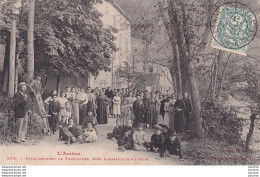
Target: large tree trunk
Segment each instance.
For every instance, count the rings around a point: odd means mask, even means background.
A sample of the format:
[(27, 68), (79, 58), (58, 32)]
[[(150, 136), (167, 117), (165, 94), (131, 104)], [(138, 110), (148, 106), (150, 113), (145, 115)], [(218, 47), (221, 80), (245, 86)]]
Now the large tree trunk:
[(14, 18), (13, 16), (11, 29), (10, 44), (10, 52), (9, 69), (9, 75), (8, 92), (8, 97), (11, 98), (14, 96), (15, 86), (15, 65), (16, 47), (16, 25), (17, 21), (15, 16)]
[[(177, 40), (179, 47), (181, 53), (186, 64), (187, 70), (187, 76), (189, 81), (189, 85), (190, 89), (192, 102), (193, 108), (193, 115), (195, 122), (195, 129), (196, 134), (199, 138), (203, 138), (204, 136), (204, 132), (202, 126), (202, 119), (200, 115), (201, 109), (200, 101), (199, 92), (197, 84), (194, 73), (194, 68), (192, 58), (191, 58), (186, 46), (186, 42), (183, 30), (183, 19), (178, 17), (177, 13), (177, 6), (175, 0), (169, 0), (169, 8), (172, 13), (173, 20), (178, 23), (177, 27), (174, 28), (177, 35)], [(186, 12), (181, 12), (184, 13)]]
[(9, 66), (10, 50), (10, 36), (8, 36), (6, 37), (5, 50), (4, 62), (3, 67), (3, 72), (1, 80), (1, 89), (3, 92), (7, 92), (8, 90), (8, 80), (9, 70)]
[(177, 94), (177, 86), (176, 77), (176, 73), (174, 68), (173, 65), (170, 69), (170, 73), (172, 78), (173, 87), (174, 89), (174, 93)]
[(226, 70), (228, 64), (231, 56), (231, 53), (228, 57), (228, 58), (224, 66), (222, 73), (220, 82), (218, 90), (216, 97), (217, 99), (219, 96), (222, 92), (223, 83)]
[[(173, 60), (172, 65), (170, 71), (171, 75), (173, 79), (174, 84), (173, 84), (176, 89), (175, 93), (178, 94), (182, 94), (182, 73), (180, 67), (180, 56), (177, 41), (176, 36), (173, 29), (174, 28), (171, 23), (169, 25), (168, 20), (166, 17), (166, 14), (164, 14), (163, 6), (161, 2), (158, 3), (158, 4), (160, 12), (161, 12), (164, 24), (168, 34), (172, 49), (173, 55)], [(169, 11), (168, 10), (168, 15), (170, 19), (170, 21), (172, 21), (171, 14), (173, 12)]]
[(27, 61), (27, 81), (28, 83), (32, 81), (34, 76), (34, 18), (35, 4), (35, 0), (30, 0), (29, 3), (28, 21), (27, 41), (27, 58), (28, 56)]
[(250, 124), (249, 133), (247, 135), (245, 145), (245, 149), (248, 150), (249, 148), (250, 141), (252, 137), (254, 129), (254, 123), (256, 119), (256, 115), (254, 112), (250, 117), (251, 123)]

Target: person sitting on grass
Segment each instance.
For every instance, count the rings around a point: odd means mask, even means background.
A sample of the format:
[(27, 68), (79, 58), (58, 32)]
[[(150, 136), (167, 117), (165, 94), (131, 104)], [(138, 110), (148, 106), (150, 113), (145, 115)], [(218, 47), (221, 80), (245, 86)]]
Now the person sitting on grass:
[(124, 136), (119, 139), (117, 143), (118, 143), (118, 150), (123, 151), (128, 150), (132, 150), (133, 148), (133, 137), (131, 131), (132, 133), (132, 128), (130, 127), (126, 128), (125, 131)]
[(162, 132), (162, 127), (158, 125), (157, 126), (156, 124), (155, 129), (156, 127), (155, 134), (154, 133), (151, 137), (151, 142), (149, 143), (147, 143), (147, 150), (157, 153), (160, 152), (161, 154), (161, 152), (164, 148), (163, 149), (164, 145), (164, 141), (165, 143), (164, 135), (160, 132)]
[(107, 136), (108, 139), (117, 140), (123, 135), (123, 128), (120, 124), (120, 121), (118, 120), (116, 120), (116, 127), (114, 128), (112, 133), (108, 133)]
[(137, 126), (137, 132), (136, 130), (133, 134), (134, 150), (139, 151), (143, 150), (147, 150), (146, 147), (147, 138), (146, 134), (142, 129), (142, 124), (139, 123)]
[[(160, 124), (158, 125), (162, 127), (162, 135), (163, 135), (165, 140), (166, 140), (169, 138), (169, 129), (166, 125)], [(165, 142), (166, 142), (167, 141), (165, 141)]]
[(173, 130), (174, 131), (170, 132), (169, 137), (166, 141), (166, 149), (169, 154), (166, 155), (173, 157), (171, 156), (179, 156), (180, 159), (183, 159), (183, 149), (180, 139), (176, 136), (176, 132)]
[(60, 129), (59, 132), (59, 140), (65, 140), (68, 145), (71, 145), (71, 143), (76, 143), (78, 139), (79, 141), (81, 138), (81, 129), (79, 129), (79, 128), (75, 126), (73, 119), (70, 118), (68, 121), (68, 124), (64, 124), (63, 122), (59, 122), (58, 127)]
[(92, 143), (97, 141), (97, 135), (93, 125), (92, 122), (90, 122), (87, 124), (87, 128), (83, 129), (82, 139), (82, 143), (86, 142), (87, 143)]

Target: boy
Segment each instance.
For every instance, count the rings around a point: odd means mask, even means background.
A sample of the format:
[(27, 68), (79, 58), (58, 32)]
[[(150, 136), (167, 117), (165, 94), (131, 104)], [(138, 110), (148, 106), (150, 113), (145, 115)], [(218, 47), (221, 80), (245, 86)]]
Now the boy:
[(145, 150), (146, 150), (145, 145), (146, 147), (147, 138), (146, 133), (142, 130), (142, 126), (143, 125), (139, 124), (137, 126), (137, 132), (136, 130), (133, 134), (134, 150), (138, 151)]
[(98, 135), (97, 127), (96, 129), (97, 121), (96, 117), (93, 115), (93, 112), (90, 108), (87, 112), (87, 115), (84, 119), (82, 125), (82, 129), (84, 129), (88, 127), (88, 123), (92, 123), (93, 127)]
[(123, 128), (120, 124), (120, 121), (118, 120), (116, 120), (116, 127), (114, 128), (112, 133), (108, 133), (107, 136), (108, 139), (117, 140), (122, 136), (123, 136)]
[(56, 132), (57, 124), (59, 119), (59, 115), (61, 108), (60, 104), (56, 95), (54, 95), (52, 101), (50, 101), (49, 106), (49, 115), (51, 115), (48, 119), (50, 127), (51, 132), (54, 134)]
[(131, 134), (133, 134), (133, 129), (131, 120), (127, 120), (126, 123), (125, 127), (124, 125), (123, 128), (123, 135), (127, 129), (131, 129)]
[(152, 135), (151, 139), (151, 143), (150, 147), (147, 148), (150, 148), (151, 151), (156, 152), (154, 153), (161, 152), (163, 150), (163, 146), (165, 141), (164, 136), (161, 132), (162, 131), (162, 127), (158, 125), (154, 126), (156, 127), (156, 131), (155, 134)]
[(65, 108), (63, 109), (61, 109), (61, 120), (62, 122), (67, 124), (69, 119), (70, 119), (72, 114), (70, 104), (71, 103), (67, 102), (65, 104)]
[(123, 151), (127, 150), (131, 150), (133, 147), (133, 141), (132, 132), (131, 134), (132, 129), (131, 127), (127, 127), (125, 130), (124, 136), (118, 140), (118, 150)]
[(168, 141), (167, 139), (166, 142), (166, 149), (169, 153), (169, 156), (175, 156), (173, 155), (179, 156), (180, 159), (183, 159), (183, 149), (180, 141), (178, 137), (176, 137), (176, 132), (174, 130), (170, 133)]

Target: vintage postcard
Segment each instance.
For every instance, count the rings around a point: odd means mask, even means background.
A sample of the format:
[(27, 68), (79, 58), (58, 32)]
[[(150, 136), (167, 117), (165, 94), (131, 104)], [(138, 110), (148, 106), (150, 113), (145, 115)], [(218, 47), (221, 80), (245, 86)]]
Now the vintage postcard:
[(260, 0), (245, 1), (206, 0), (0, 0), (0, 154), (0, 165), (214, 165), (260, 165), (260, 124), (259, 120), (260, 108), (260, 73), (259, 54), (260, 38), (258, 27)]

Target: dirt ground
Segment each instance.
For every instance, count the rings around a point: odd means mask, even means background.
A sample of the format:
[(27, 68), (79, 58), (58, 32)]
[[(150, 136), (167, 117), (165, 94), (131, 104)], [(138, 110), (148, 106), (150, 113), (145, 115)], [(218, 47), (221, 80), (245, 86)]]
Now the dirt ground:
[[(160, 158), (158, 153), (149, 152), (145, 151), (140, 152), (132, 150), (129, 150), (122, 152), (117, 149), (117, 143), (115, 140), (111, 140), (107, 139), (107, 133), (112, 132), (113, 128), (114, 128), (116, 119), (110, 117), (107, 124), (101, 124), (97, 126), (99, 132), (98, 137), (98, 141), (94, 143), (83, 143), (85, 144), (76, 143), (69, 146), (63, 141), (58, 141), (58, 132), (50, 136), (45, 136), (41, 139), (36, 138), (22, 144), (16, 144), (9, 147), (9, 151), (15, 151), (15, 147), (18, 148), (16, 151), (23, 151), (24, 153), (16, 154), (16, 156), (21, 157), (24, 161), (26, 157), (57, 157), (58, 152), (62, 153), (66, 152), (70, 153), (73, 152), (82, 154), (78, 157), (84, 157), (89, 158), (89, 161), (82, 162), (80, 161), (74, 161), (69, 163), (76, 164), (88, 164), (92, 165), (95, 164), (102, 165), (106, 164), (117, 165), (188, 165), (193, 164), (186, 160), (180, 160), (177, 156), (173, 157), (168, 157)], [(153, 128), (145, 128), (144, 131), (146, 132), (149, 139), (154, 132)], [(34, 164), (34, 161), (26, 161), (30, 164)], [(62, 156), (63, 158), (68, 157), (76, 157), (74, 156)], [(68, 164), (68, 162), (62, 162), (59, 164)], [(43, 164), (53, 164), (52, 162), (48, 163)], [(30, 153), (26, 152), (30, 149)], [(27, 151), (24, 149), (28, 149)]]

